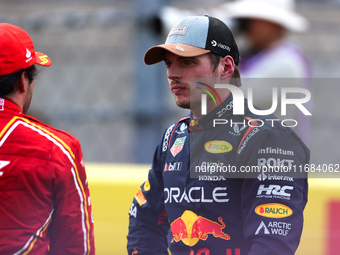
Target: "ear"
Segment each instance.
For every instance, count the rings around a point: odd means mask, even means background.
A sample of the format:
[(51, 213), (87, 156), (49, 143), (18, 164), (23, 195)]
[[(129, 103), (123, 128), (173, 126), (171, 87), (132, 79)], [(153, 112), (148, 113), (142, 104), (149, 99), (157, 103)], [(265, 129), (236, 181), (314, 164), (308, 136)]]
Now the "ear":
[(19, 80), (18, 81), (18, 91), (22, 93), (25, 93), (26, 92), (28, 88), (29, 82), (26, 76), (26, 72), (23, 72), (21, 75)]
[(234, 61), (232, 57), (228, 55), (223, 58), (222, 57), (221, 63), (223, 67), (223, 71), (222, 71), (221, 75), (223, 79), (230, 78), (234, 72), (235, 65)]

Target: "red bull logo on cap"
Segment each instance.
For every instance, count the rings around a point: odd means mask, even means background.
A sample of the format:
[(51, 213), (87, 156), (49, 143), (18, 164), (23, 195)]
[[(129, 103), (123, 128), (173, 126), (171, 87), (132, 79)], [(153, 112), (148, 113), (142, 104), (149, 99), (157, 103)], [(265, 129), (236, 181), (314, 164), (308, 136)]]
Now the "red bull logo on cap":
[(217, 238), (221, 238), (225, 240), (230, 240), (230, 236), (222, 231), (225, 227), (222, 217), (218, 217), (219, 223), (215, 222), (201, 216), (196, 215), (194, 212), (187, 210), (182, 214), (182, 216), (173, 221), (171, 225), (171, 229), (173, 237), (171, 242), (177, 242), (181, 241), (185, 244), (189, 246), (193, 246), (200, 240), (206, 240), (210, 234)]

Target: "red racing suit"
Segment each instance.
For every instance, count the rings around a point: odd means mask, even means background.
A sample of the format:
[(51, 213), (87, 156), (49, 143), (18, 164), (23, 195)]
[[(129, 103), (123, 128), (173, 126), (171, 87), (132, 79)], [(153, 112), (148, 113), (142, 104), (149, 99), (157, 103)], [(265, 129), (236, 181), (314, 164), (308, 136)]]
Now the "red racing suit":
[(61, 255), (74, 254), (95, 254), (93, 222), (89, 191), (81, 148), (78, 140), (68, 133), (51, 127), (23, 114), (18, 106), (10, 101), (0, 98), (0, 231), (0, 254), (32, 254), (36, 255), (45, 254), (57, 254)]

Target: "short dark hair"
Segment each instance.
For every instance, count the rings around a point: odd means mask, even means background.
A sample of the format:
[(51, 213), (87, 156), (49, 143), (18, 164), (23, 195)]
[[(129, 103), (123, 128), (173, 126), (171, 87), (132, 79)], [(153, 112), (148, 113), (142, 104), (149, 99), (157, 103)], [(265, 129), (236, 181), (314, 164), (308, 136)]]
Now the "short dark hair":
[(2, 97), (10, 95), (16, 92), (18, 88), (18, 82), (23, 72), (26, 72), (26, 77), (28, 78), (29, 84), (31, 84), (38, 73), (38, 69), (33, 65), (29, 67), (13, 73), (6, 75), (0, 76), (0, 97)]
[(213, 72), (215, 72), (222, 58), (223, 57), (212, 52), (209, 52), (208, 55), (211, 61), (211, 63), (213, 67)]
[(230, 84), (234, 85), (238, 87), (241, 87), (242, 86), (240, 73), (237, 65), (235, 65), (233, 74), (232, 75), (230, 80)]
[[(236, 86), (239, 87), (243, 84), (241, 84), (241, 79), (239, 70), (237, 65), (235, 65), (233, 74), (232, 74), (230, 82), (231, 84)], [(213, 73), (216, 70), (222, 58), (223, 57), (212, 52), (208, 53), (209, 57), (210, 57), (211, 63), (213, 67)]]

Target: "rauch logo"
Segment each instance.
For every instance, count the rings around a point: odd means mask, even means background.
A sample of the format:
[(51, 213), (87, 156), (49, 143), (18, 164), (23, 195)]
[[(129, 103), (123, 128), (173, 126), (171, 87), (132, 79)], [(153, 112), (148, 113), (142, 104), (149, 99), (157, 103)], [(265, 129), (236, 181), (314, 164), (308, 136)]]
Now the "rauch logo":
[(292, 209), (287, 206), (281, 204), (275, 203), (270, 203), (268, 204), (264, 204), (260, 205), (255, 208), (255, 213), (261, 216), (271, 218), (282, 218), (287, 217), (293, 214), (293, 213)]

